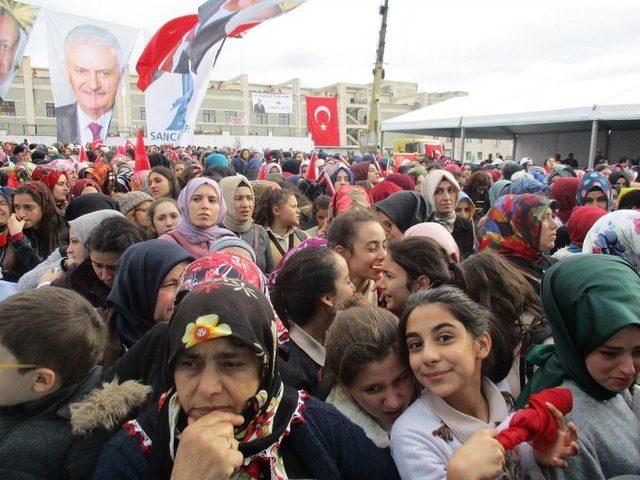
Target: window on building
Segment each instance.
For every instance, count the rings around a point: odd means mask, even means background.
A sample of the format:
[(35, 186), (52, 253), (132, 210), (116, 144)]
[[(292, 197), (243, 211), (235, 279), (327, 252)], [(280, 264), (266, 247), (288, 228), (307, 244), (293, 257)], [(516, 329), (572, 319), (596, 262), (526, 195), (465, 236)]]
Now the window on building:
[(55, 118), (55, 108), (54, 103), (50, 102), (47, 102), (46, 105), (46, 117), (51, 118)]
[(288, 114), (279, 114), (279, 125), (290, 125), (290, 115)]
[(256, 123), (260, 125), (266, 125), (268, 122), (268, 114), (264, 113), (257, 113), (256, 116)]
[(0, 115), (9, 116), (16, 116), (15, 103), (14, 101), (4, 101), (0, 103)]
[(235, 118), (237, 115), (238, 114), (234, 111), (225, 111), (225, 122), (226, 124), (230, 124), (231, 120), (231, 118)]
[(469, 138), (465, 138), (465, 143), (471, 143), (472, 141), (473, 140)]
[(146, 120), (146, 107), (140, 107), (140, 119), (142, 120)]
[(213, 110), (203, 110), (203, 122), (206, 123), (214, 123), (216, 122), (216, 118), (215, 111)]
[(477, 159), (478, 161), (482, 161), (483, 159), (483, 152), (479, 151), (478, 153), (477, 151)]
[(478, 144), (479, 143), (483, 143), (483, 139), (477, 139)]
[(472, 161), (472, 152), (468, 151), (466, 151), (465, 154), (465, 160), (468, 161)]

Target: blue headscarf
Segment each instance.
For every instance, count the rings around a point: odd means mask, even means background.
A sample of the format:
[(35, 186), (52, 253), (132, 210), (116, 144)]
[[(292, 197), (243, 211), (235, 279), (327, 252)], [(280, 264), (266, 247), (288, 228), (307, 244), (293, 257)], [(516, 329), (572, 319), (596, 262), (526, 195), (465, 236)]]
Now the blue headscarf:
[(155, 307), (159, 289), (168, 273), (177, 265), (183, 262), (191, 262), (195, 259), (180, 246), (171, 242), (156, 239), (134, 244), (127, 249), (119, 260), (112, 290), (107, 299), (108, 306), (115, 309), (115, 327), (122, 342), (128, 349), (155, 325), (154, 318)]
[(219, 153), (212, 153), (207, 156), (205, 160), (205, 168), (213, 167), (218, 166), (228, 167), (229, 163), (226, 156)]
[(546, 196), (550, 196), (550, 188), (534, 179), (523, 178), (518, 180), (514, 182), (506, 189), (505, 193), (510, 194), (514, 194), (518, 195), (527, 193), (534, 194), (542, 194)]
[(347, 173), (349, 177), (349, 181), (350, 185), (355, 185), (355, 177), (353, 172), (349, 169), (343, 166), (338, 166), (331, 175), (330, 178), (332, 184), (335, 185), (337, 177), (340, 171), (343, 171)]
[(2, 197), (11, 207), (12, 203), (12, 196), (14, 192), (14, 189), (10, 187), (0, 187), (0, 197)]
[(588, 193), (594, 190), (601, 190), (605, 195), (607, 199), (607, 211), (611, 211), (612, 199), (612, 190), (611, 185), (605, 176), (598, 172), (591, 172), (584, 175), (580, 182), (577, 192), (576, 203), (577, 206), (585, 206)]

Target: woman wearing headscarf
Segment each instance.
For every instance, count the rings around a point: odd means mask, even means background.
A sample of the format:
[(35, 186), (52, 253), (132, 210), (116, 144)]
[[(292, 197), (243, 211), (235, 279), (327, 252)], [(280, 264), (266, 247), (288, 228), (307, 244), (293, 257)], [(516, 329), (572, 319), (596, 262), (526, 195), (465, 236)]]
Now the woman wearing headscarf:
[(481, 251), (487, 248), (492, 248), (507, 259), (524, 275), (539, 294), (541, 279), (546, 269), (556, 261), (543, 253), (553, 248), (555, 241), (555, 233), (557, 226), (552, 217), (551, 201), (538, 195), (532, 194), (507, 195), (498, 199), (495, 206), (490, 209), (485, 223), (480, 246)]
[(115, 190), (115, 174), (112, 168), (108, 165), (101, 161), (96, 161), (93, 165), (85, 170), (85, 178), (92, 179), (96, 181), (101, 187), (100, 191), (108, 195), (112, 195)]
[(350, 168), (354, 175), (356, 182), (361, 181), (368, 181), (374, 185), (380, 181), (381, 177), (380, 172), (375, 162), (369, 161), (363, 161), (361, 162), (352, 164)]
[(505, 194), (507, 189), (512, 183), (510, 180), (500, 180), (492, 184), (489, 190), (488, 199), (489, 197), (489, 205), (494, 206), (498, 198)]
[(329, 209), (330, 219), (332, 219), (348, 211), (359, 209), (369, 209), (373, 204), (371, 197), (367, 191), (361, 186), (354, 185), (342, 187), (332, 198)]
[(589, 254), (604, 254), (618, 256), (629, 262), (636, 270), (640, 271), (640, 212), (635, 210), (620, 210), (608, 213), (597, 220), (588, 232), (584, 240), (582, 252)]
[(334, 187), (336, 191), (342, 187), (346, 185), (355, 185), (355, 177), (353, 172), (348, 168), (340, 164), (332, 173), (330, 177), (330, 180)]
[(572, 167), (563, 165), (559, 165), (554, 167), (552, 171), (548, 174), (547, 179), (547, 184), (551, 185), (560, 178), (578, 177)]
[(631, 185), (631, 176), (627, 171), (619, 170), (612, 173), (611, 174), (608, 179), (611, 185), (618, 184), (622, 188), (629, 188)]
[(451, 173), (444, 170), (432, 170), (422, 183), (421, 188), (422, 195), (426, 201), (433, 209), (434, 213), (431, 220), (441, 224), (453, 237), (458, 245), (462, 258), (465, 258), (473, 253), (475, 240), (475, 236), (473, 226), (471, 222), (457, 216), (455, 210), (459, 200), (461, 190), (457, 182)]
[(106, 368), (114, 363), (126, 350), (130, 348), (149, 330), (157, 323), (167, 322), (173, 312), (173, 303), (178, 289), (180, 277), (186, 266), (195, 259), (178, 245), (159, 240), (151, 240), (130, 246), (120, 258), (113, 286), (107, 300), (108, 307), (113, 311), (109, 316), (110, 342), (105, 357)]
[(268, 235), (263, 226), (255, 224), (253, 220), (256, 199), (253, 187), (246, 177), (241, 174), (220, 179), (219, 185), (228, 210), (222, 221), (222, 225), (251, 246), (256, 254), (256, 264), (266, 275), (272, 271), (274, 264)]
[(576, 201), (576, 205), (581, 206), (597, 206), (607, 211), (611, 211), (612, 201), (612, 192), (611, 185), (607, 179), (599, 172), (590, 172), (581, 179), (577, 190)]
[(637, 353), (640, 349), (640, 302), (630, 301), (628, 292), (640, 290), (640, 276), (626, 261), (607, 255), (576, 255), (561, 262), (549, 269), (543, 281), (542, 296), (543, 306), (553, 334), (554, 345), (535, 346), (527, 358), (540, 367), (517, 401), (520, 406), (524, 405), (530, 395), (552, 387), (562, 387), (570, 389), (573, 399), (573, 407), (565, 420), (573, 422), (581, 428), (578, 440), (580, 455), (566, 459), (567, 468), (560, 473), (558, 469), (548, 472), (547, 478), (580, 479), (609, 479), (628, 474), (637, 474), (640, 463), (640, 418), (635, 410), (639, 388), (634, 384), (638, 366)]
[(100, 185), (94, 180), (90, 179), (81, 179), (76, 182), (74, 186), (71, 190), (71, 198), (77, 198), (83, 195), (94, 193), (102, 193)]
[(398, 173), (394, 173), (386, 176), (385, 181), (394, 183), (399, 186), (404, 190), (412, 191), (415, 190), (415, 180), (410, 176), (406, 174)]
[(553, 253), (568, 246), (571, 242), (567, 228), (567, 223), (572, 212), (576, 204), (576, 199), (578, 187), (580, 183), (580, 179), (573, 177), (560, 178), (551, 185), (550, 192), (550, 196), (556, 203), (556, 210), (557, 214), (556, 223), (558, 223), (559, 227), (556, 233), (556, 242)]
[(204, 257), (209, 253), (212, 242), (222, 236), (234, 234), (230, 231), (217, 225), (223, 221), (227, 211), (227, 206), (220, 187), (214, 180), (204, 177), (198, 177), (188, 182), (180, 193), (178, 200), (181, 217), (179, 222), (173, 230), (160, 236), (160, 240), (171, 242), (181, 246), (196, 258)]
[(504, 190), (505, 194), (512, 194), (519, 195), (527, 193), (547, 196), (550, 194), (550, 190), (548, 186), (542, 184), (536, 180), (532, 179), (525, 178), (518, 180), (514, 181)]
[(375, 204), (376, 213), (389, 241), (401, 239), (406, 230), (415, 225), (426, 221), (432, 215), (433, 211), (431, 207), (418, 192), (410, 191), (400, 191)]
[(40, 181), (45, 184), (51, 193), (54, 199), (58, 213), (62, 215), (63, 214), (68, 203), (68, 198), (70, 191), (67, 174), (62, 170), (57, 169), (50, 165), (38, 165), (32, 173), (32, 181)]
[(393, 194), (402, 191), (401, 187), (394, 183), (384, 180), (376, 184), (375, 184), (371, 190), (371, 194), (372, 200), (376, 203), (383, 200)]
[[(606, 215), (607, 212), (598, 207), (589, 207), (579, 206), (574, 208), (565, 226), (558, 228), (559, 231), (562, 227), (566, 230), (569, 237), (569, 244), (553, 253), (552, 257), (561, 260), (569, 256), (583, 253), (583, 246), (586, 235), (598, 219)], [(559, 242), (556, 239), (556, 244)]]
[[(332, 407), (283, 384), (278, 371), (272, 307), (263, 294), (247, 284), (230, 279), (220, 279), (200, 285), (185, 296), (177, 307), (168, 329), (168, 350), (167, 377), (171, 379), (171, 388), (158, 404), (137, 419), (128, 423), (107, 445), (95, 471), (94, 479), (121, 478), (153, 478), (161, 480), (181, 475), (187, 478), (201, 478), (215, 471), (228, 476), (236, 470), (240, 478), (252, 479), (265, 478), (370, 478), (381, 476), (392, 479), (398, 477), (390, 454), (379, 449), (367, 438), (362, 430), (349, 422)], [(195, 452), (199, 433), (214, 435), (200, 444), (210, 450), (197, 462), (188, 460)], [(224, 367), (228, 362), (221, 357), (224, 352), (235, 359), (233, 370)], [(218, 382), (219, 390), (205, 394), (212, 381)], [(218, 435), (222, 441), (210, 441)], [(194, 371), (193, 365), (202, 366)]]

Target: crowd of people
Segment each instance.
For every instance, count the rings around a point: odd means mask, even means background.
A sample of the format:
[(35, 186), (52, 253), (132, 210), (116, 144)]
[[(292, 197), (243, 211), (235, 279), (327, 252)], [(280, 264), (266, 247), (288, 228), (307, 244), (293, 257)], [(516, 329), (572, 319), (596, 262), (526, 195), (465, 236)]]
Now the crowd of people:
[(3, 143), (0, 153), (0, 477), (10, 479), (288, 479), (593, 479), (640, 478), (640, 302), (633, 292), (640, 287), (640, 176), (638, 162), (624, 158), (614, 164), (600, 155), (594, 169), (581, 168), (575, 158), (503, 160), (463, 163), (448, 157), (399, 160), (378, 155), (189, 147), (94, 147)]

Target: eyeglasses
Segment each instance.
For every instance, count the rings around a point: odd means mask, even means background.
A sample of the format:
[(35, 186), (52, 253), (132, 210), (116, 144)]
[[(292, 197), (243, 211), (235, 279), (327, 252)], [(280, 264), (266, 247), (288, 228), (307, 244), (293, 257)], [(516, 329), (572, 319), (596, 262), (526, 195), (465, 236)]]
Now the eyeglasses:
[(6, 363), (4, 364), (0, 363), (0, 370), (19, 369), (24, 369), (39, 368), (39, 366), (35, 364), (16, 364)]

